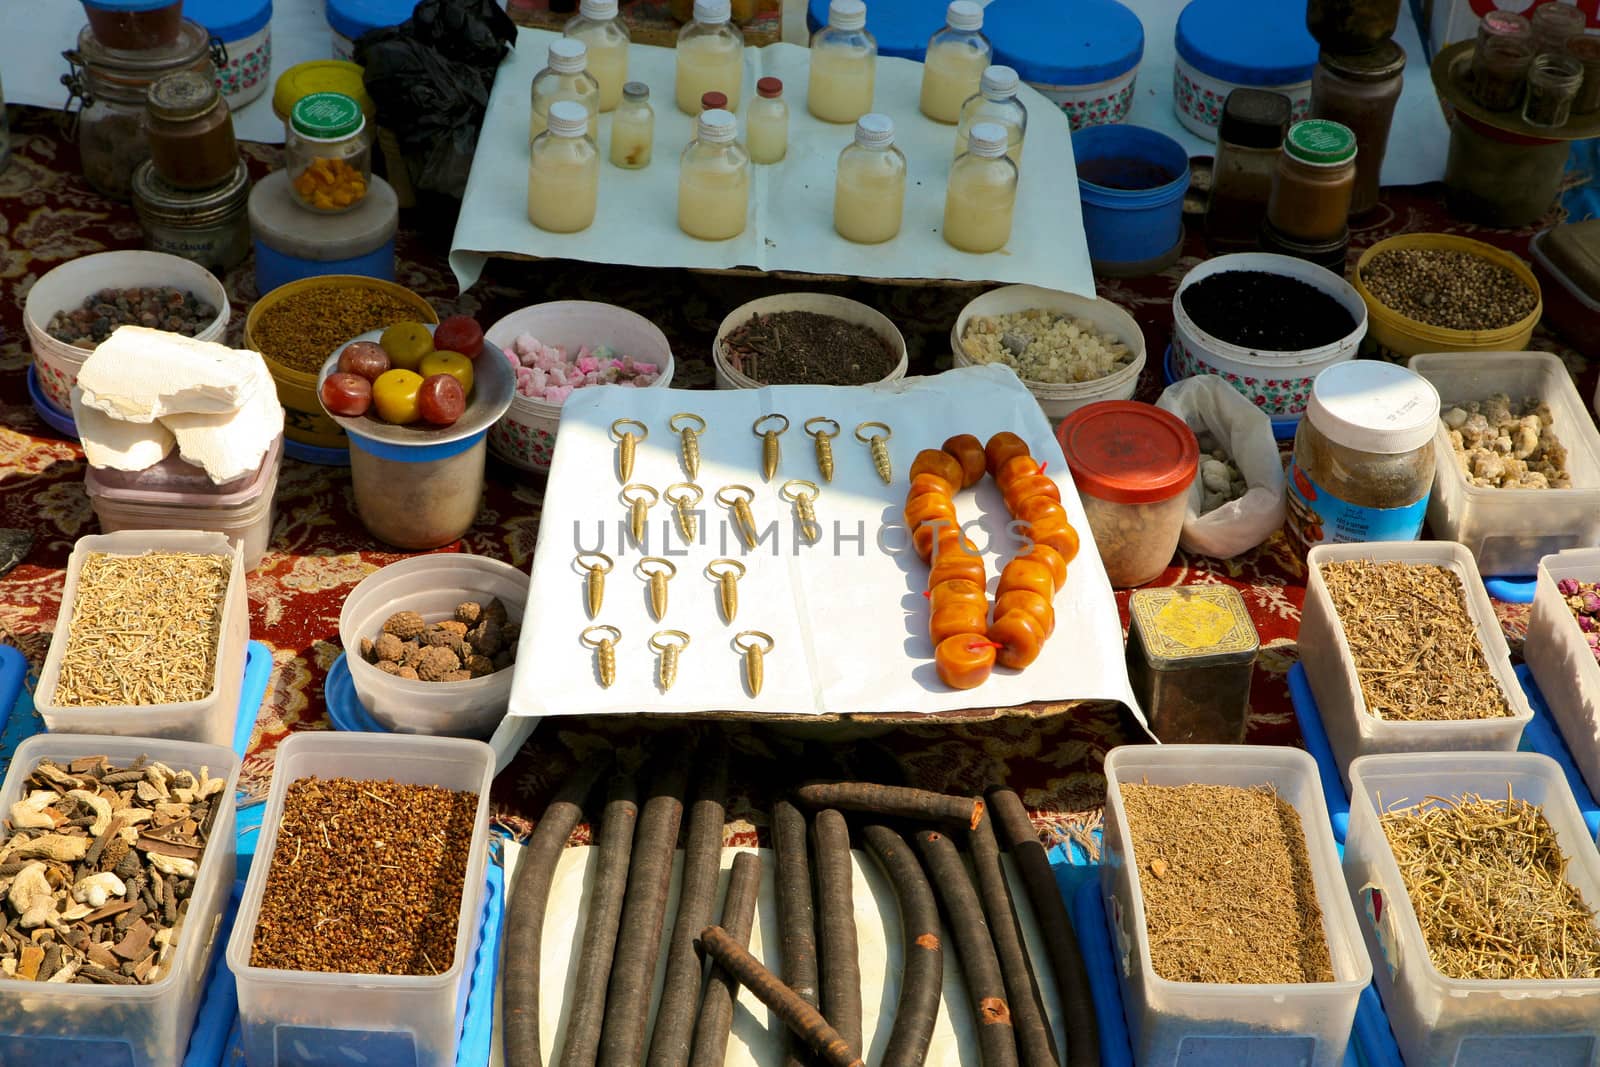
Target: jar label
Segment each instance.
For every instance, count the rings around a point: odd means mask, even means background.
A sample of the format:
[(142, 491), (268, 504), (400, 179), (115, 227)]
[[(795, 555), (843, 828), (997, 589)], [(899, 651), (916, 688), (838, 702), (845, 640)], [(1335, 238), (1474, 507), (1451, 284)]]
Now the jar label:
[(1411, 504), (1394, 508), (1372, 508), (1348, 503), (1331, 494), (1318, 485), (1296, 461), (1291, 461), (1286, 499), (1290, 530), (1307, 549), (1323, 544), (1377, 541), (1409, 541), (1418, 538), (1424, 520), (1429, 494)]

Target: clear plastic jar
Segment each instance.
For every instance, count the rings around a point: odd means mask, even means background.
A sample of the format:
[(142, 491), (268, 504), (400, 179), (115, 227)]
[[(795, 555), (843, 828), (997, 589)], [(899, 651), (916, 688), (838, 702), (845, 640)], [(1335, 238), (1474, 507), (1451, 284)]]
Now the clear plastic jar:
[(642, 169), (650, 164), (653, 154), (654, 114), (648, 86), (640, 82), (628, 82), (623, 89), (623, 97), (611, 120), (610, 162), (621, 169)]
[(1479, 106), (1491, 111), (1509, 111), (1515, 108), (1522, 98), (1527, 75), (1534, 53), (1530, 42), (1516, 37), (1491, 37), (1479, 41), (1474, 54), (1469, 90), (1473, 99)]
[(600, 91), (598, 82), (588, 70), (588, 49), (584, 42), (575, 38), (561, 38), (549, 44), (547, 66), (533, 80), (530, 87), (530, 142), (546, 130), (550, 105), (559, 100), (572, 100), (585, 107), (590, 112), (589, 137), (597, 141)]
[(486, 435), (481, 431), (465, 442), (411, 448), (350, 436), (349, 453), (355, 508), (366, 529), (377, 539), (398, 548), (415, 551), (441, 547), (462, 538), (471, 527), (481, 506), (486, 460)]
[(1587, 21), (1584, 11), (1574, 4), (1558, 2), (1545, 2), (1534, 8), (1529, 18), (1535, 54), (1565, 54), (1567, 45), (1570, 39), (1585, 32)]
[(872, 110), (878, 49), (876, 39), (865, 30), (866, 6), (861, 0), (831, 0), (828, 24), (813, 35), (810, 44), (807, 108), (814, 117), (830, 123), (853, 123)]
[(894, 124), (887, 116), (870, 112), (857, 121), (853, 143), (842, 151), (838, 159), (833, 214), (834, 228), (841, 237), (856, 243), (875, 244), (890, 240), (898, 234), (902, 220), (907, 169), (905, 156), (894, 144)]
[(675, 53), (675, 101), (680, 111), (689, 115), (699, 115), (701, 95), (709, 91), (722, 91), (728, 99), (730, 110), (737, 110), (741, 98), (744, 63), (744, 36), (731, 22), (731, 10), (728, 0), (694, 0), (694, 19), (679, 32)]
[(1348, 126), (1322, 119), (1310, 119), (1295, 124), (1289, 129), (1274, 177), (1267, 212), (1268, 222), (1282, 235), (1301, 242), (1334, 241), (1346, 228), (1355, 181), (1356, 139)]
[(746, 126), (746, 143), (752, 162), (758, 164), (771, 164), (779, 162), (785, 157), (787, 149), (789, 111), (787, 103), (783, 98), (783, 83), (779, 78), (768, 76), (757, 80), (757, 97), (747, 111)]
[(1199, 441), (1182, 419), (1151, 404), (1117, 400), (1092, 403), (1069, 414), (1056, 433), (1080, 496), (1097, 549), (1111, 584), (1119, 589), (1141, 586), (1161, 576), (1176, 551), (1187, 506), (1188, 490), (1198, 473)]
[(751, 164), (748, 154), (737, 142), (737, 125), (733, 114), (722, 110), (710, 110), (699, 117), (696, 139), (689, 144), (681, 155), (677, 205), (677, 221), (682, 232), (697, 239), (715, 241), (731, 239), (744, 231), (747, 219)]
[(327, 214), (344, 213), (363, 201), (371, 181), (371, 143), (362, 109), (355, 99), (337, 92), (310, 93), (295, 104), (286, 128), (285, 151), (286, 170), (297, 203), (310, 210)]
[(181, 34), (182, 0), (84, 0), (83, 4), (90, 28), (98, 40), (108, 48), (126, 51), (143, 51), (167, 47), (175, 43)]
[(1356, 143), (1355, 178), (1349, 214), (1360, 215), (1378, 206), (1382, 165), (1386, 152), (1394, 112), (1401, 93), (1406, 54), (1394, 41), (1385, 41), (1371, 51), (1354, 55), (1321, 54), (1312, 79), (1310, 116), (1340, 123), (1353, 131)]
[(973, 0), (952, 0), (947, 9), (946, 26), (932, 36), (926, 48), (919, 102), (920, 111), (931, 120), (947, 124), (958, 123), (963, 103), (979, 92), (982, 73), (992, 64), (993, 44), (982, 34), (983, 8)]
[(1523, 108), (1523, 121), (1530, 125), (1551, 128), (1561, 127), (1566, 124), (1584, 78), (1584, 66), (1579, 60), (1568, 54), (1542, 53), (1534, 58), (1527, 72), (1527, 87)]
[(147, 96), (145, 131), (155, 169), (166, 183), (179, 189), (202, 190), (213, 188), (233, 176), (239, 160), (231, 114), (213, 80), (190, 70), (164, 76), (152, 85)]
[(576, 17), (568, 21), (563, 30), (564, 36), (583, 41), (588, 48), (588, 72), (599, 85), (599, 111), (610, 112), (617, 108), (622, 98), (623, 86), (628, 80), (628, 62), (631, 39), (627, 27), (619, 17), (617, 0), (583, 0)]
[(1203, 225), (1207, 244), (1214, 255), (1255, 249), (1292, 108), (1288, 98), (1279, 93), (1241, 87), (1228, 93), (1219, 126), (1211, 192)]
[(984, 122), (973, 127), (970, 137), (970, 150), (957, 159), (950, 172), (941, 233), (947, 243), (961, 251), (980, 254), (999, 250), (1007, 243), (1012, 230), (1018, 175), (1015, 163), (1007, 156), (1006, 132), (1000, 125)]
[(586, 134), (589, 112), (577, 101), (561, 100), (551, 105), (549, 127), (534, 140), (530, 149), (528, 193), (528, 216), (533, 225), (549, 232), (570, 233), (582, 231), (592, 225), (596, 214), (599, 176), (599, 155), (595, 144)]
[(1405, 368), (1382, 361), (1362, 360), (1333, 365), (1317, 375), (1297, 432), (1287, 480), (1287, 526), (1293, 540), (1306, 550), (1321, 544), (1373, 541), (1408, 541), (1418, 538), (1435, 472), (1434, 438), (1440, 413), (1440, 397), (1432, 384)]
[(1016, 71), (1009, 66), (995, 65), (986, 69), (981, 77), (979, 92), (964, 102), (958, 122), (953, 156), (959, 157), (967, 151), (973, 126), (985, 122), (998, 124), (1007, 131), (1007, 154), (1019, 169), (1028, 118), (1026, 108), (1017, 97), (1020, 79)]

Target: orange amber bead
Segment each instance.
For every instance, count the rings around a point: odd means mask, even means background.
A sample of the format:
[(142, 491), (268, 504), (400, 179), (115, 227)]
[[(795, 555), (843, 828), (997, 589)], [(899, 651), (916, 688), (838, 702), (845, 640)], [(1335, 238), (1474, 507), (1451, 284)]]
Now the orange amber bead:
[(1014, 669), (1023, 669), (1038, 657), (1046, 638), (1045, 630), (1037, 618), (1023, 610), (1013, 609), (999, 616), (989, 628), (987, 637), (1000, 647), (996, 654), (996, 661), (1001, 666)]
[(1024, 559), (1013, 559), (1002, 570), (997, 591), (997, 596), (1013, 590), (1025, 590), (1037, 593), (1048, 601), (1054, 595), (1054, 579), (1051, 571), (1045, 564)]
[(1053, 548), (1068, 564), (1078, 555), (1080, 540), (1076, 530), (1067, 522), (1043, 522), (1034, 524), (1025, 531), (1031, 541)]
[(997, 474), (1006, 461), (1019, 456), (1026, 456), (1030, 455), (1027, 443), (1014, 433), (1003, 431), (991, 437), (985, 447), (987, 471), (993, 476)]
[(1000, 595), (997, 599), (995, 607), (995, 618), (1000, 618), (1014, 610), (1019, 610), (1033, 616), (1042, 626), (1046, 637), (1053, 633), (1055, 622), (1054, 608), (1047, 599), (1034, 592), (1023, 589), (1012, 589)]
[(1019, 478), (1040, 474), (1039, 463), (1030, 455), (1012, 457), (1004, 462), (994, 476), (997, 485), (1004, 494), (1009, 493), (1010, 485)]
[(937, 557), (933, 562), (928, 581), (930, 589), (944, 582), (958, 579), (970, 581), (982, 588), (986, 582), (986, 571), (981, 557), (960, 552), (946, 552)]
[(907, 497), (907, 502), (918, 496), (926, 494), (937, 494), (952, 498), (960, 487), (950, 483), (940, 476), (925, 472), (913, 477)]
[(924, 449), (918, 453), (912, 464), (910, 471), (912, 478), (922, 473), (934, 473), (954, 485), (959, 486), (964, 485), (964, 472), (961, 462), (948, 453), (940, 449)]
[(930, 612), (936, 612), (947, 604), (958, 603), (976, 604), (987, 613), (988, 604), (986, 593), (982, 584), (966, 579), (950, 579), (932, 585), (929, 594)]
[(1023, 503), (1034, 496), (1043, 496), (1058, 503), (1061, 499), (1060, 490), (1048, 476), (1035, 474), (1013, 480), (1004, 492), (1007, 507), (1015, 515), (1021, 518), (1019, 510)]
[(1052, 521), (1068, 522), (1067, 513), (1061, 503), (1043, 494), (1036, 494), (1020, 502), (1015, 513), (1017, 518), (1028, 523), (1047, 524)]
[(910, 529), (915, 529), (925, 523), (942, 519), (947, 526), (954, 527), (957, 523), (956, 509), (952, 500), (948, 497), (932, 493), (926, 493), (909, 499), (902, 513), (906, 524)]
[(989, 677), (996, 662), (996, 651), (990, 641), (979, 635), (957, 635), (948, 638), (938, 644), (935, 653), (935, 664), (940, 680), (949, 687), (960, 690), (971, 689), (981, 684)]
[(977, 547), (960, 530), (958, 526), (953, 523), (936, 521), (917, 526), (913, 531), (913, 544), (920, 558), (928, 563), (933, 557), (936, 546), (939, 555), (960, 554), (978, 555)]
[(1067, 562), (1058, 551), (1046, 544), (1035, 542), (1027, 551), (1019, 554), (1016, 558), (1042, 563), (1050, 568), (1056, 591), (1060, 590), (1066, 582), (1068, 570)]
[(963, 469), (962, 488), (968, 488), (980, 482), (986, 471), (986, 455), (983, 445), (976, 436), (969, 434), (960, 434), (947, 439), (942, 446), (942, 450), (957, 460)]
[(930, 638), (936, 646), (949, 637), (964, 634), (982, 636), (987, 628), (987, 607), (965, 602), (958, 602), (945, 605), (932, 613), (930, 617), (929, 630)]

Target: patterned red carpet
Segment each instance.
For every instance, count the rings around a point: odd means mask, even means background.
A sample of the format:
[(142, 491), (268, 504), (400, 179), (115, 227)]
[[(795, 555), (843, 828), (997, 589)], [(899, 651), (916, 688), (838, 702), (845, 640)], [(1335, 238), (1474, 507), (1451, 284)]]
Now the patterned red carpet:
[[(29, 404), (24, 378), (31, 354), (22, 327), (22, 304), (33, 282), (58, 264), (100, 250), (139, 247), (141, 235), (130, 208), (98, 198), (79, 177), (77, 150), (62, 138), (54, 113), (13, 109), (14, 157), (0, 177), (0, 526), (31, 529), (36, 544), (25, 562), (0, 581), (0, 640), (19, 646), (37, 667), (46, 651), (61, 597), (65, 561), (77, 536), (98, 531), (82, 482), (81, 450), (45, 427)], [(831, 764), (883, 779), (901, 778), (934, 788), (971, 791), (999, 778), (1013, 783), (1045, 822), (1062, 829), (1094, 819), (1104, 789), (1099, 767), (1105, 751), (1128, 739), (1114, 709), (1046, 707), (975, 724), (793, 730), (730, 726), (736, 793), (731, 832), (738, 837), (764, 824), (774, 761), (804, 777), (829, 772)], [(399, 556), (377, 547), (355, 516), (346, 472), (285, 460), (270, 551), (249, 580), (253, 636), (273, 649), (274, 671), (244, 773), (249, 789), (264, 791), (277, 743), (293, 730), (327, 728), (321, 684), (338, 653), (337, 620), (344, 595), (358, 580)], [(427, 297), (441, 313), (470, 312), (486, 325), (520, 305), (580, 297), (624, 305), (658, 322), (671, 341), (679, 365), (674, 386), (711, 387), (710, 345), (717, 324), (730, 309), (759, 295), (799, 287), (794, 282), (588, 266), (579, 263), (493, 264), (475, 289), (459, 296), (445, 261), (452, 218), (421, 208), (401, 221), (399, 281)], [(1242, 590), (1260, 632), (1262, 649), (1254, 682), (1250, 742), (1296, 743), (1284, 676), (1293, 659), (1303, 593), (1303, 570), (1279, 535), (1248, 557), (1225, 561), (1179, 557), (1161, 583), (1225, 582)], [(597, 725), (569, 718), (544, 724), (497, 786), (500, 811), (511, 817), (535, 815), (545, 794), (574, 762), (605, 743), (642, 753), (654, 734), (682, 727), (653, 720), (609, 720)], [(947, 367), (949, 326), (977, 289), (850, 284), (821, 285), (877, 306), (900, 326), (908, 342), (914, 375)], [(540, 521), (540, 480), (491, 460), (488, 491), (476, 527), (454, 550), (491, 555), (527, 568)], [(1179, 278), (1205, 254), (1200, 242), (1192, 237), (1183, 259), (1158, 277), (1102, 285), (1101, 294), (1131, 311), (1144, 328), (1150, 357), (1139, 398), (1153, 400), (1160, 388), (1160, 360), (1170, 328), (1170, 301)], [(1467, 233), (1525, 255), (1530, 233), (1481, 232), (1448, 219), (1434, 187), (1389, 191), (1380, 210), (1354, 233), (1352, 254), (1385, 236), (1413, 230)], [(236, 342), (256, 291), (249, 261), (228, 276)], [(249, 145), (258, 175), (275, 163), (276, 150)], [(1592, 393), (1594, 375), (1566, 352), (1585, 397)], [(1511, 636), (1521, 633), (1521, 612), (1501, 609)], [(1563, 352), (1563, 344), (1541, 329), (1534, 346)]]

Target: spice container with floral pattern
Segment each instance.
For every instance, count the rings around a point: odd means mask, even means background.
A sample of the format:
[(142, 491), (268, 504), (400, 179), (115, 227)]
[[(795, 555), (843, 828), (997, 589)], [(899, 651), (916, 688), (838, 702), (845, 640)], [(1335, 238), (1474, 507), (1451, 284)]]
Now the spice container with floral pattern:
[(303, 97), (294, 105), (287, 128), (285, 146), (286, 167), (297, 202), (310, 210), (327, 213), (343, 213), (363, 201), (371, 178), (371, 148), (364, 113), (355, 99), (340, 93), (320, 92)]

